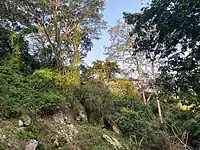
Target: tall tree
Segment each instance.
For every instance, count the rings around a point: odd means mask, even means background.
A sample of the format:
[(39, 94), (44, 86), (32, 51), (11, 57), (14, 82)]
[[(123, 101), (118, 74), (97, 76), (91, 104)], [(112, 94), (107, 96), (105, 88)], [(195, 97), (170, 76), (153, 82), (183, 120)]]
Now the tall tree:
[[(199, 76), (200, 70), (200, 50), (199, 52), (200, 44), (199, 46), (200, 38), (199, 34), (200, 30), (200, 16), (199, 12), (200, 6), (200, 0), (193, 1), (185, 0), (153, 0), (150, 5), (144, 8), (141, 13), (125, 14), (125, 17), (128, 24), (132, 24), (136, 30), (132, 32), (148, 34), (150, 32), (144, 33), (143, 30), (145, 26), (148, 30), (154, 27), (157, 31), (157, 36), (156, 40), (148, 40), (151, 44), (155, 43), (151, 49), (144, 49), (149, 52), (150, 50), (159, 55), (159, 58), (163, 58), (165, 61), (164, 65), (160, 68), (162, 72), (162, 77), (161, 84), (164, 89), (168, 89), (171, 93), (171, 95), (175, 94), (179, 97), (182, 103), (190, 105), (190, 104), (194, 104), (196, 109), (200, 104), (198, 100), (200, 96), (199, 82), (200, 80)], [(144, 45), (141, 44), (140, 46), (142, 49)]]
[[(106, 52), (109, 58), (109, 59), (114, 60), (119, 62), (124, 65), (122, 66), (128, 66), (123, 68), (126, 69), (134, 73), (134, 77), (136, 75), (138, 78), (141, 91), (143, 100), (145, 104), (147, 103), (146, 100), (145, 92), (144, 73), (143, 65), (144, 65), (145, 58), (142, 53), (138, 52), (135, 46), (134, 39), (136, 37), (131, 37), (129, 33), (131, 32), (132, 27), (124, 22), (118, 22), (118, 24), (114, 27), (110, 28), (109, 32), (110, 36), (111, 45), (107, 47), (106, 48)], [(137, 73), (135, 74), (134, 70), (136, 70)]]
[[(105, 27), (105, 23), (102, 19), (102, 12), (105, 3), (104, 0), (78, 0), (68, 0), (70, 1), (62, 0), (38, 0), (34, 1), (24, 0), (18, 4), (17, 1), (12, 0), (10, 1), (6, 0), (0, 4), (5, 7), (6, 10), (14, 9), (18, 17), (14, 17), (13, 13), (2, 13), (1, 16), (2, 25), (10, 22), (19, 26), (25, 26), (32, 25), (36, 26), (38, 30), (37, 34), (32, 35), (32, 43), (36, 42), (40, 45), (40, 49), (45, 50), (50, 48), (56, 61), (57, 69), (61, 70), (64, 65), (71, 63), (71, 65), (78, 66), (78, 63), (80, 63), (80, 59), (86, 55), (89, 50), (91, 50), (92, 44), (91, 40), (99, 37), (100, 30)], [(25, 20), (22, 18), (28, 18)]]
[(160, 55), (159, 51), (162, 49), (162, 44), (159, 44), (158, 41), (159, 40), (158, 36), (158, 32), (156, 28), (152, 24), (152, 26), (147, 23), (148, 24), (139, 24), (138, 22), (143, 19), (140, 18), (140, 13), (136, 13), (132, 15), (132, 19), (130, 16), (130, 14), (123, 13), (126, 21), (129, 25), (132, 25), (132, 28), (129, 34), (132, 38), (134, 43), (133, 48), (134, 48), (136, 53), (143, 53), (145, 57), (143, 58), (146, 59), (151, 63), (151, 81), (152, 81), (151, 85), (151, 89), (156, 96), (158, 111), (161, 123), (163, 123), (162, 114), (161, 110), (160, 101), (158, 97), (158, 88), (156, 84), (156, 68), (155, 66), (156, 60)]

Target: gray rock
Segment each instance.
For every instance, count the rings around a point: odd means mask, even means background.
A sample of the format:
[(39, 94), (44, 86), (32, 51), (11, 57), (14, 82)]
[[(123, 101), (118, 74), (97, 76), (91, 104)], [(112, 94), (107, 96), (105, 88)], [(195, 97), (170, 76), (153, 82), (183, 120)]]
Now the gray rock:
[(38, 141), (34, 140), (31, 140), (27, 142), (25, 148), (25, 150), (36, 150), (36, 148), (38, 145)]
[(85, 109), (82, 105), (79, 105), (79, 107), (77, 111), (79, 111), (76, 113), (78, 113), (76, 117), (76, 121), (88, 121), (87, 116)]
[(67, 124), (71, 124), (72, 122), (71, 117), (68, 115), (67, 114), (64, 118), (64, 120)]
[(53, 115), (53, 120), (57, 123), (65, 125), (66, 124), (65, 121), (64, 116), (62, 112), (60, 112)]
[(21, 120), (19, 120), (18, 123), (19, 123), (19, 127), (23, 127), (24, 125), (23, 121)]
[(31, 118), (27, 115), (22, 116), (22, 119), (21, 119), (23, 123), (23, 126), (29, 126), (31, 123)]
[(53, 120), (58, 123), (61, 124), (65, 125), (66, 124), (71, 124), (72, 122), (72, 117), (68, 114), (61, 112), (57, 113), (53, 115)]
[(122, 145), (121, 144), (116, 138), (109, 136), (105, 134), (104, 133), (103, 137), (106, 141), (112, 145), (116, 150), (121, 149), (122, 149)]

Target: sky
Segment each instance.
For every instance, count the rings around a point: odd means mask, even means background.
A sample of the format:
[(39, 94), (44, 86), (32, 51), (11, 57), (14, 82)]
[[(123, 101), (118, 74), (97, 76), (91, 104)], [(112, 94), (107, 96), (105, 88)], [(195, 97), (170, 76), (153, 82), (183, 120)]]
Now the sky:
[(94, 46), (93, 47), (92, 51), (89, 52), (87, 57), (85, 60), (87, 64), (91, 64), (92, 61), (97, 60), (103, 60), (107, 57), (104, 55), (104, 46), (109, 46), (109, 35), (107, 31), (109, 28), (115, 26), (117, 20), (121, 20), (123, 16), (123, 12), (139, 12), (142, 7), (146, 4), (148, 0), (107, 0), (106, 8), (104, 11), (104, 19), (107, 23), (108, 27), (108, 29), (102, 31), (101, 39), (93, 41)]

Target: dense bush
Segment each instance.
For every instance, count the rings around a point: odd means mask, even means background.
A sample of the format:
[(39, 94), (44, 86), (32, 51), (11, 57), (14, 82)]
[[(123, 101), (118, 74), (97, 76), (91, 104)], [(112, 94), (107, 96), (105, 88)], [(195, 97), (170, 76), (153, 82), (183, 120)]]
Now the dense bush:
[(147, 107), (140, 102), (133, 99), (131, 101), (130, 97), (124, 97), (116, 103), (118, 103), (118, 106), (121, 105), (121, 107), (114, 107), (119, 109), (118, 110), (115, 114), (117, 124), (118, 124), (122, 131), (124, 133), (127, 135), (132, 136), (134, 132), (135, 133), (138, 132), (138, 133), (134, 135), (138, 135), (137, 136), (137, 138), (141, 138), (145, 135), (144, 131), (141, 130), (146, 129), (145, 128), (150, 125), (146, 124), (151, 121), (153, 117), (153, 115), (150, 108)]
[(112, 117), (115, 120), (123, 135), (130, 139), (130, 146), (136, 146), (140, 149), (150, 150), (154, 149), (155, 150), (160, 150), (173, 149), (180, 150), (184, 148), (186, 142), (189, 147), (197, 148), (199, 144), (200, 138), (200, 117), (199, 113), (197, 113), (190, 111), (183, 110), (177, 107), (170, 105), (165, 104), (165, 107), (162, 107), (164, 122), (165, 123), (161, 124), (158, 118), (155, 109), (157, 108), (153, 104), (148, 106), (143, 104), (137, 97), (129, 96), (116, 96), (113, 98), (114, 104), (114, 111)]
[(0, 69), (0, 94), (1, 92), (0, 99), (0, 115), (6, 117), (11, 117), (19, 115), (22, 113), (35, 113), (39, 112), (42, 108), (47, 107), (51, 107), (51, 106), (55, 107), (62, 104), (66, 102), (66, 97), (62, 96), (62, 94), (58, 89), (53, 79), (48, 77), (48, 72), (43, 74), (43, 77), (42, 75), (37, 73), (37, 71), (32, 75), (28, 76), (19, 71), (13, 70), (11, 67), (7, 66), (1, 66)]
[(111, 94), (108, 88), (103, 82), (96, 80), (91, 80), (86, 82), (85, 82), (76, 90), (75, 94), (77, 98), (77, 99), (85, 108), (89, 121), (95, 121), (99, 122), (102, 117), (103, 116), (109, 113), (112, 109), (112, 103)]
[(187, 140), (189, 145), (193, 147), (197, 147), (200, 143), (200, 117), (199, 113), (194, 112), (186, 110), (177, 109), (173, 109), (166, 118), (166, 120), (168, 124), (168, 127), (169, 125), (172, 133), (172, 128), (177, 135), (177, 136), (181, 137), (188, 136), (188, 139), (186, 139)]
[(124, 96), (116, 97), (115, 95), (114, 102), (114, 106), (115, 110), (113, 115), (112, 115), (122, 133), (130, 140), (130, 146), (133, 147), (138, 147), (138, 149), (143, 149), (148, 150), (155, 149), (153, 150), (168, 149), (170, 146), (170, 136), (168, 132), (167, 127), (164, 123), (162, 126), (156, 116), (154, 109), (155, 109), (154, 106), (148, 105), (148, 106), (143, 104), (141, 100), (136, 97), (130, 96)]

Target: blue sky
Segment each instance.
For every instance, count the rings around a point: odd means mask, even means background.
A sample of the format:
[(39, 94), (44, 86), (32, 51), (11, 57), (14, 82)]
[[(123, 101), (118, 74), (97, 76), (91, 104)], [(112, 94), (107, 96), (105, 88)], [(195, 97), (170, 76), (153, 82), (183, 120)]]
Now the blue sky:
[[(145, 4), (146, 4), (148, 0), (107, 0), (107, 3), (106, 8), (104, 11), (104, 19), (108, 24), (108, 28), (111, 27), (115, 26), (117, 20), (122, 19), (124, 10), (125, 11), (128, 12), (138, 12), (142, 7), (142, 3)], [(102, 35), (100, 40), (95, 40), (93, 50), (88, 53), (88, 57), (86, 58), (86, 62), (87, 64), (91, 64), (91, 62), (97, 59), (98, 60), (103, 60), (107, 57), (103, 55), (104, 51), (104, 46), (108, 46), (109, 44), (109, 36), (107, 30), (103, 30), (105, 31), (102, 31)]]

